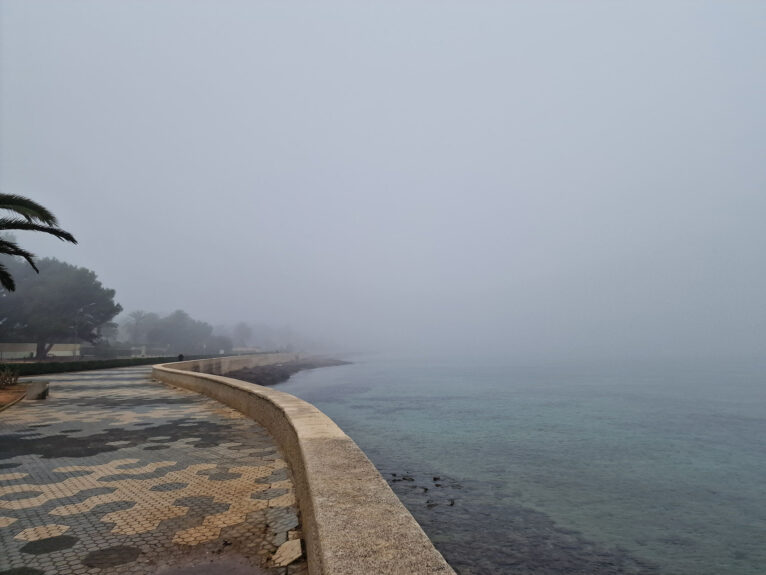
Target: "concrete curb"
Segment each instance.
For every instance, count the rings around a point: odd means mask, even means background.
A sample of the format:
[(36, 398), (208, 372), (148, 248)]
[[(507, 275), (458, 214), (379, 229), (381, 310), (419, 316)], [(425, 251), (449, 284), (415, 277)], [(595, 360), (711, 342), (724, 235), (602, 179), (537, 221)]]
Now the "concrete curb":
[(240, 411), (263, 425), (275, 439), (291, 467), (300, 509), (310, 575), (415, 574), (455, 574), (364, 453), (332, 420), (314, 406), (289, 394), (235, 379), (201, 372), (209, 369), (220, 373), (235, 369), (282, 362), (296, 357), (287, 353), (193, 361), (154, 365), (152, 375), (157, 380), (206, 395)]
[(16, 404), (22, 400), (26, 397), (26, 392), (20, 394), (18, 398), (15, 399), (11, 402), (2, 406), (0, 406), (0, 412), (1, 412), (11, 407)]

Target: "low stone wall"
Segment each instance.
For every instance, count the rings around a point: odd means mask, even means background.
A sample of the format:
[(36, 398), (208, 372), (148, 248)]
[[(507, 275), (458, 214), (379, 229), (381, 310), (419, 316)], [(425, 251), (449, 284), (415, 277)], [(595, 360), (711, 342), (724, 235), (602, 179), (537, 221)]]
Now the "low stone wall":
[(207, 372), (225, 373), (231, 370), (283, 362), (295, 358), (294, 354), (264, 354), (181, 362), (153, 366), (153, 377), (166, 383), (199, 392), (240, 411), (263, 425), (278, 443), (291, 468), (298, 498), (310, 575), (454, 574), (452, 570), (364, 453), (331, 419), (311, 404), (284, 392)]
[(299, 359), (303, 356), (293, 353), (264, 353), (260, 354), (218, 357), (201, 360), (193, 360), (169, 363), (163, 365), (170, 366), (176, 369), (196, 372), (200, 372), (217, 375), (223, 375), (237, 370), (264, 365), (270, 365)]

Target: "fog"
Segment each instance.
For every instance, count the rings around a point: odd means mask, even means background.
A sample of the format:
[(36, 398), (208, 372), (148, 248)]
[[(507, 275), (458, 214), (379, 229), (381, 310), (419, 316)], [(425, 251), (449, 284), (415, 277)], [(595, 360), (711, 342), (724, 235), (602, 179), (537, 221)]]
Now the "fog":
[(27, 195), (51, 209), (80, 242), (76, 247), (34, 234), (18, 233), (20, 243), (34, 252), (93, 269), (128, 312), (137, 309), (165, 312), (180, 308), (214, 325), (249, 321), (289, 327), (341, 350), (395, 350), (500, 354), (511, 359), (758, 355), (766, 345), (766, 225), (766, 73), (766, 4), (758, 2), (189, 2), (36, 2), (4, 0), (1, 5), (0, 191)]

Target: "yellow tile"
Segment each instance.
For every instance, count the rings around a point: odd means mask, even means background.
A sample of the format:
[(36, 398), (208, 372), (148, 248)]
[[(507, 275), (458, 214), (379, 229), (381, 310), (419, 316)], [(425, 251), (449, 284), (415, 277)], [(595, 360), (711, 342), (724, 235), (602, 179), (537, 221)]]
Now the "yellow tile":
[(50, 524), (26, 529), (17, 534), (13, 539), (27, 541), (34, 541), (60, 535), (71, 529), (66, 525)]
[(3, 473), (5, 474), (0, 474), (0, 481), (7, 481), (24, 478), (24, 477), (28, 476), (28, 473)]

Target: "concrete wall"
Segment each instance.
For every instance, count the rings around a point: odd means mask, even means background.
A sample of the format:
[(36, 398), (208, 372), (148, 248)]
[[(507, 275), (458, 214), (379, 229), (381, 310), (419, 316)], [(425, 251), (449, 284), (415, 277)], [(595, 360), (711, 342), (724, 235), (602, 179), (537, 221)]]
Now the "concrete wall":
[(264, 365), (270, 365), (290, 361), (302, 357), (298, 354), (292, 353), (266, 353), (250, 355), (217, 357), (203, 360), (195, 360), (176, 362), (167, 365), (177, 369), (195, 372), (200, 372), (217, 375), (224, 375), (236, 370)]
[[(33, 358), (37, 348), (35, 343), (0, 343), (0, 361), (24, 359), (30, 359), (30, 353)], [(81, 353), (81, 343), (74, 344), (70, 343), (56, 343), (48, 353), (48, 357), (62, 357), (66, 358), (79, 357)]]
[(452, 570), (362, 451), (331, 419), (312, 405), (289, 394), (246, 382), (204, 372), (225, 373), (229, 370), (281, 362), (294, 358), (294, 354), (264, 354), (260, 355), (180, 362), (153, 366), (153, 377), (166, 383), (204, 394), (240, 411), (263, 425), (278, 443), (292, 470), (301, 516), (310, 575), (454, 574)]

